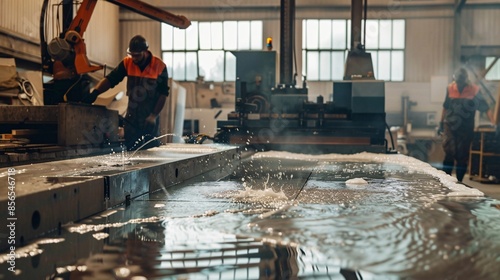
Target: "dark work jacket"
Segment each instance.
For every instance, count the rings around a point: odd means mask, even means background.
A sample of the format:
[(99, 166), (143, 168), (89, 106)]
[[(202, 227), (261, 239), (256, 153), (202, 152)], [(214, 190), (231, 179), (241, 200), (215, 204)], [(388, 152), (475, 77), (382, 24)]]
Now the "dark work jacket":
[(150, 53), (149, 60), (146, 66), (142, 69), (134, 63), (131, 57), (125, 57), (119, 65), (107, 77), (113, 87), (124, 79), (127, 75), (127, 95), (129, 99), (128, 103), (126, 116), (127, 124), (132, 125), (139, 130), (143, 129), (145, 119), (153, 112), (160, 95), (168, 96), (169, 92), (168, 81), (168, 75), (165, 63)]
[(474, 127), (474, 123), (476, 111), (486, 112), (489, 108), (486, 102), (479, 92), (479, 87), (473, 84), (467, 84), (461, 92), (459, 92), (456, 82), (454, 82), (448, 85), (446, 98), (443, 107), (446, 111), (444, 121), (452, 131), (463, 130), (461, 131), (473, 133)]

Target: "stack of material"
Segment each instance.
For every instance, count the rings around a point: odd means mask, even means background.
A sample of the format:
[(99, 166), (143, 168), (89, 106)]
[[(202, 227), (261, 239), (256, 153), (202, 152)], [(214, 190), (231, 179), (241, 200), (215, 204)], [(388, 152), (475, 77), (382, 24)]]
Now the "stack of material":
[(11, 133), (7, 133), (1, 134), (1, 140), (9, 140), (13, 142), (41, 143), (57, 143), (57, 130), (32, 129), (11, 129)]
[(7, 105), (15, 105), (19, 90), (18, 89), (17, 77), (17, 73), (15, 61), (13, 58), (0, 58), (0, 104)]
[(84, 104), (72, 104), (62, 103), (58, 105), (32, 106), (2, 106), (0, 113), (0, 157), (0, 166), (32, 162), (69, 158), (107, 153), (113, 148), (120, 147), (120, 142), (118, 136), (118, 113), (101, 106), (92, 106)]

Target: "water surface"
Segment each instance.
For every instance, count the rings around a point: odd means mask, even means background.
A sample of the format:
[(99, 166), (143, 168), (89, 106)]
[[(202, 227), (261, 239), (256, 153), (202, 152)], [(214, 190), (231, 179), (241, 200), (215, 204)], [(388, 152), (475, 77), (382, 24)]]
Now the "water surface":
[[(483, 196), (475, 190), (459, 189), (451, 179), (414, 160), (400, 157), (393, 159), (314, 156), (276, 155), (263, 153), (244, 162), (235, 174), (223, 180), (209, 182), (197, 181), (181, 185), (138, 198), (129, 205), (114, 209), (75, 224), (64, 226), (62, 233), (55, 233), (19, 251), (17, 279), (494, 279), (500, 279), (500, 212), (498, 208), (500, 202)], [(2, 279), (11, 279), (4, 262), (1, 266)], [(364, 184), (346, 184), (346, 180), (355, 178), (364, 179)]]

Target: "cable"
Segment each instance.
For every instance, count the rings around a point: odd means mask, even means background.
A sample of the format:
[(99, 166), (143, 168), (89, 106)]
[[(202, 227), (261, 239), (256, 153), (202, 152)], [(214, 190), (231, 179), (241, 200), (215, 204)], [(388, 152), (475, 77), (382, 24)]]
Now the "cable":
[(388, 131), (391, 141), (392, 147), (392, 149), (395, 149), (395, 146), (393, 138), (392, 133), (390, 130), (389, 126), (388, 125), (386, 121), (385, 123), (386, 127)]
[(18, 81), (18, 83), (23, 93), (26, 94), (30, 102), (34, 95), (32, 91), (34, 90), (34, 89), (30, 81), (24, 78), (19, 78)]
[[(26, 106), (36, 105), (40, 105), (42, 104), (38, 98), (38, 92), (36, 89), (28, 79), (20, 77), (19, 78), (18, 76), (17, 81), (19, 88), (18, 97), (22, 104)], [(26, 99), (29, 101), (29, 104), (23, 100)]]
[(294, 201), (296, 200), (304, 188), (312, 174), (315, 169), (311, 170), (306, 179), (304, 183), (297, 194), (296, 195), (294, 199)]
[[(298, 74), (296, 73), (298, 73), (297, 60), (296, 55), (297, 57), (296, 50), (295, 42), (291, 43), (293, 44), (293, 53), (294, 59), (295, 73), (293, 82), (295, 86), (296, 84), (296, 78)], [(294, 31), (295, 33), (295, 30)]]
[(83, 75), (80, 75), (77, 81), (72, 85), (68, 89), (64, 94), (63, 97), (64, 101), (67, 102), (67, 94), (79, 83), (82, 78)]
[(56, 22), (55, 26), (56, 30), (56, 33), (58, 34), (62, 33), (59, 31), (61, 31), (60, 20), (60, 7), (58, 7), (63, 5), (63, 4), (62, 0), (60, 3), (56, 5)]

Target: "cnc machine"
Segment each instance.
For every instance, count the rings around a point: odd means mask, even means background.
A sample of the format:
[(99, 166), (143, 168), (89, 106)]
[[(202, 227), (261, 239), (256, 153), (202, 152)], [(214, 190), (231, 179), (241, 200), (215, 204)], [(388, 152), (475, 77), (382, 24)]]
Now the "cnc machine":
[(218, 121), (218, 131), (214, 138), (215, 142), (250, 145), (259, 150), (286, 150), (310, 153), (323, 152), (353, 153), (362, 151), (379, 152), (387, 152), (385, 136), (386, 125), (385, 118), (385, 81), (376, 80), (373, 71), (373, 67), (370, 53), (365, 52), (364, 47), (361, 43), (362, 0), (352, 0), (351, 13), (351, 46), (345, 66), (343, 81), (333, 81), (333, 100), (327, 100), (320, 94), (315, 101), (309, 101), (307, 84), (305, 78), (301, 88), (297, 87), (296, 79), (297, 73), (293, 74), (293, 64), (295, 8), (295, 0), (281, 0), (280, 41), (279, 63), (280, 69), (280, 82), (275, 84), (276, 51), (243, 51), (233, 52), (237, 62), (236, 73), (237, 77), (235, 111), (228, 115), (228, 121)]

